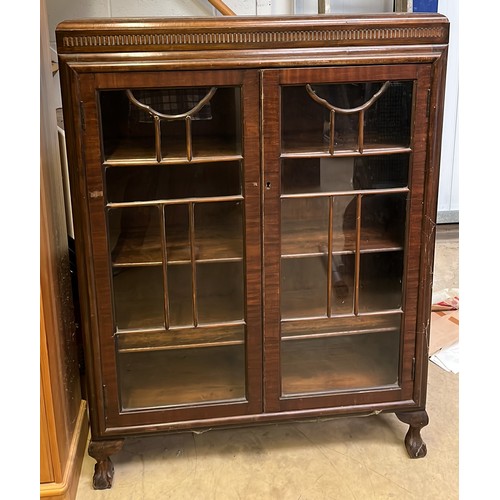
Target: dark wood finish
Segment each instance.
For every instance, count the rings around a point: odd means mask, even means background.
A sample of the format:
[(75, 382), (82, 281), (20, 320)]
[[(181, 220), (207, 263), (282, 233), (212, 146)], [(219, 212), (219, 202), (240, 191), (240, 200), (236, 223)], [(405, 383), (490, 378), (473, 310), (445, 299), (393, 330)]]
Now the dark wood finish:
[(201, 18), (196, 20), (174, 19), (164, 20), (156, 18), (144, 19), (98, 19), (61, 23), (56, 34), (60, 53), (127, 52), (131, 50), (142, 51), (164, 50), (166, 46), (175, 51), (206, 50), (227, 50), (236, 47), (246, 49), (268, 48), (271, 44), (276, 48), (320, 48), (332, 46), (438, 45), (448, 43), (448, 26), (444, 17), (426, 14), (402, 15), (387, 14), (350, 16), (320, 16), (313, 18), (305, 16), (281, 17), (261, 17)]
[(398, 419), (409, 425), (409, 429), (405, 437), (405, 445), (410, 458), (422, 458), (426, 456), (427, 452), (426, 444), (423, 441), (420, 433), (421, 429), (429, 423), (429, 419), (426, 410), (417, 410), (419, 411), (403, 412), (395, 412)]
[(122, 440), (109, 440), (107, 441), (90, 441), (88, 449), (88, 454), (96, 460), (93, 479), (93, 488), (99, 490), (111, 488), (114, 475), (114, 466), (110, 458), (111, 455), (117, 453), (122, 449), (124, 441)]
[[(131, 435), (336, 415), (394, 412), (411, 426), (405, 442), (410, 455), (421, 456), (424, 449), (419, 430), (426, 424), (425, 404), (432, 265), (448, 24), (444, 16), (429, 14), (344, 16), (189, 19), (110, 19), (62, 22), (57, 30), (75, 226), (92, 435), (92, 452), (97, 461), (96, 487), (110, 487), (113, 470), (109, 455), (121, 446), (115, 440)], [(408, 138), (373, 137), (373, 130), (364, 130), (373, 105), (383, 101), (388, 83), (379, 97), (347, 107), (313, 98), (312, 103), (328, 116), (319, 135), (311, 129), (299, 133), (282, 123), (282, 88), (300, 85), (314, 94), (314, 84), (347, 84), (401, 82), (411, 91)], [(407, 179), (388, 187), (313, 186), (300, 171), (301, 161), (342, 161), (369, 158), (386, 164), (397, 154), (405, 155), (401, 168), (408, 168)], [(101, 106), (110, 95), (113, 112), (120, 112), (113, 100), (130, 93), (151, 89), (181, 89), (184, 93), (195, 87), (202, 88), (215, 113), (208, 124), (187, 109), (176, 112), (138, 106), (152, 116), (147, 134), (123, 112), (123, 118), (109, 117)], [(193, 175), (186, 190), (124, 196), (112, 171), (148, 176), (152, 170), (194, 172), (223, 186), (241, 165), (237, 191), (197, 193)], [(243, 222), (220, 223), (222, 216), (200, 227), (196, 221), (197, 206), (225, 202), (242, 204)], [(117, 318), (118, 312), (138, 311), (134, 277), (119, 295), (117, 281), (143, 273), (152, 278), (145, 290), (150, 295), (134, 318)], [(396, 197), (405, 207), (395, 218), (383, 219), (365, 199)], [(136, 220), (124, 232), (108, 229), (107, 213), (134, 210)], [(336, 144), (334, 136), (348, 114), (355, 129), (351, 142)], [(293, 184), (282, 185), (281, 164), (295, 162)], [(353, 200), (339, 230), (336, 199)], [(243, 290), (220, 288), (241, 275), (244, 279)], [(325, 213), (301, 217), (317, 202), (324, 203)], [(206, 285), (208, 265), (221, 275)], [(307, 288), (315, 272), (325, 283)], [(173, 116), (182, 127), (175, 131), (165, 118)], [(282, 271), (290, 266), (291, 279), (283, 283)], [(222, 93), (235, 88), (233, 103)], [(200, 370), (194, 372), (185, 360), (192, 359)], [(281, 203), (298, 203), (289, 213)], [(217, 117), (217, 103), (224, 103), (224, 113)], [(164, 367), (157, 378), (154, 362)], [(209, 376), (201, 383), (200, 374), (204, 369)], [(170, 370), (183, 375), (181, 384)], [(296, 277), (302, 261), (303, 278)]]
[(216, 326), (200, 326), (196, 328), (172, 330), (168, 336), (164, 330), (156, 332), (146, 331), (134, 331), (127, 333), (118, 333), (117, 349), (121, 352), (140, 352), (156, 350), (163, 350), (183, 348), (192, 348), (218, 346), (225, 345), (242, 345), (244, 342), (244, 324), (243, 321), (241, 323), (232, 325), (224, 324)]
[[(283, 235), (281, 243), (283, 256), (314, 255), (327, 255), (329, 252), (327, 247), (317, 244), (324, 232), (321, 228), (315, 227), (305, 221), (297, 220), (287, 226), (287, 230)], [(369, 228), (364, 227), (360, 235), (360, 244), (361, 252), (386, 251), (395, 251), (404, 249), (402, 244), (392, 232), (387, 229)], [(331, 245), (333, 254), (349, 254), (355, 251), (357, 233), (353, 229), (345, 232), (342, 237), (338, 234), (332, 235)]]
[[(265, 273), (266, 280), (265, 285), (268, 301), (265, 305), (267, 323), (265, 327), (267, 346), (267, 358), (274, 360), (267, 365), (268, 371), (266, 389), (269, 406), (274, 410), (283, 409), (297, 409), (303, 405), (322, 406), (326, 397), (309, 397), (307, 401), (289, 400), (280, 400), (279, 372), (280, 368), (279, 327), (280, 312), (278, 299), (280, 292), (280, 246), (284, 243), (279, 241), (280, 200), (279, 192), (280, 180), (279, 160), (282, 156), (275, 130), (280, 130), (279, 117), (279, 85), (356, 81), (378, 81), (415, 79), (414, 100), (415, 117), (412, 142), (411, 193), (411, 201), (408, 208), (406, 252), (404, 295), (405, 324), (401, 350), (402, 366), (400, 371), (401, 399), (407, 399), (413, 392), (412, 364), (415, 353), (416, 308), (418, 302), (416, 293), (419, 283), (418, 264), (420, 256), (421, 214), (420, 208), (423, 201), (423, 182), (427, 174), (425, 169), (427, 120), (425, 103), (428, 95), (430, 68), (413, 65), (319, 69), (315, 68), (275, 70), (266, 71), (264, 75), (264, 122), (272, 123), (264, 134), (264, 155), (267, 172), (265, 181), (270, 187), (265, 191), (264, 208), (264, 244), (267, 249), (266, 258), (266, 268), (272, 271)], [(311, 317), (320, 317), (323, 311), (321, 307), (311, 313)], [(302, 301), (300, 296), (289, 298), (298, 304)], [(352, 239), (358, 239), (360, 232), (355, 232)], [(304, 300), (310, 299), (317, 303), (316, 298), (310, 296)], [(332, 406), (337, 395), (332, 395)], [(356, 307), (356, 292), (353, 299)]]

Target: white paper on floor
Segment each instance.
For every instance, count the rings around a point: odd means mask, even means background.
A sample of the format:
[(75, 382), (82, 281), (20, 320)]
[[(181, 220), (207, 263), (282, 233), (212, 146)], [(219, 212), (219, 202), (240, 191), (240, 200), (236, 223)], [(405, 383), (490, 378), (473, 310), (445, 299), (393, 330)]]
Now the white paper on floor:
[(455, 373), (455, 374), (459, 373), (459, 343), (457, 342), (449, 346), (441, 349), (429, 358), (431, 361), (443, 369), (449, 372)]

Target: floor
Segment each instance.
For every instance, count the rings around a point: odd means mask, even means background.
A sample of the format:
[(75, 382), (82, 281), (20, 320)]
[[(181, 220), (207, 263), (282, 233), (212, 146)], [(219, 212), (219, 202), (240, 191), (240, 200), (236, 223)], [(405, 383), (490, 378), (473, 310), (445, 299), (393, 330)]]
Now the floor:
[[(459, 452), (458, 399), (459, 377), (430, 363), (427, 408), (431, 423), (421, 431), (429, 452), (424, 459), (412, 460), (407, 457), (403, 442), (408, 427), (391, 414), (264, 426), (232, 430), (215, 430), (199, 434), (188, 433), (127, 440), (122, 451), (113, 457), (115, 475), (112, 490), (94, 491), (91, 485), (94, 461), (86, 455), (83, 464), (76, 500), (156, 500), (171, 499), (222, 500), (243, 499), (275, 500), (298, 499), (306, 500), (409, 499), (455, 500), (459, 498)], [(434, 289), (458, 288), (458, 225), (440, 225), (437, 230)]]

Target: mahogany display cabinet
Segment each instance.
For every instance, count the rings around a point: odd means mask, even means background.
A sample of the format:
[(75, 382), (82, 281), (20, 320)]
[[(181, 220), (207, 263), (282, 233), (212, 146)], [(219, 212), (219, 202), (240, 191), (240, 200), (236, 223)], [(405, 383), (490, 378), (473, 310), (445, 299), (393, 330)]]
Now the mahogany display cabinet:
[(448, 32), (448, 19), (438, 14), (388, 14), (363, 16), (264, 17), (137, 19), (94, 19), (63, 22), (56, 28), (75, 227), (80, 303), (83, 324), (91, 430), (90, 455), (96, 459), (94, 488), (110, 488), (114, 469), (109, 456), (119, 451), (126, 436), (334, 416), (392, 412), (410, 427), (404, 443), (411, 458), (423, 457), (427, 451), (419, 431), (429, 422), (425, 408), (435, 223)]

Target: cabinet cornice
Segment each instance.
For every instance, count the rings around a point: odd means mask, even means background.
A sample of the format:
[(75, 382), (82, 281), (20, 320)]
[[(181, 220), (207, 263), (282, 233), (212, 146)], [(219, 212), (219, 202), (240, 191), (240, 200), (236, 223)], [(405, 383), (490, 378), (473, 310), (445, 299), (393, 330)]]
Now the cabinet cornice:
[(93, 21), (90, 28), (88, 22), (78, 21), (66, 21), (57, 27), (58, 44), (60, 53), (98, 52), (120, 52), (161, 50), (167, 51), (245, 49), (273, 47), (280, 48), (367, 45), (405, 45), (446, 43), (448, 38), (448, 22), (442, 15), (413, 15), (402, 17), (395, 14), (391, 15), (363, 17), (335, 16), (319, 16), (315, 18), (292, 17), (273, 19), (259, 18), (257, 23), (254, 18), (246, 17), (220, 20), (215, 24), (213, 20), (203, 18), (180, 20), (175, 18), (126, 20), (120, 19), (107, 20), (99, 19)]

